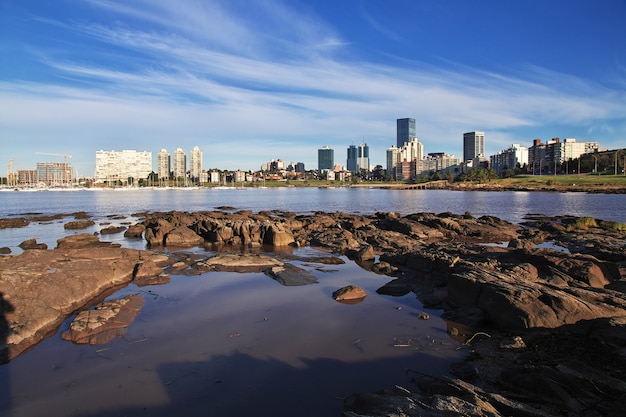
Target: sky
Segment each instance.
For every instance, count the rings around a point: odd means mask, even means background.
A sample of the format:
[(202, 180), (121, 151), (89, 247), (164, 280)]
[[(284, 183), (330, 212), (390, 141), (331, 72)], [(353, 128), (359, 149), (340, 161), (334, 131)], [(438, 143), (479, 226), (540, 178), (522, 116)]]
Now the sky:
[(609, 150), (626, 145), (626, 0), (386, 0), (275, 0), (55, 0), (0, 0), (0, 165), (33, 170), (37, 162), (62, 162), (64, 154), (80, 176), (93, 176), (96, 150), (125, 150), (152, 151), (154, 161), (160, 149), (189, 151), (198, 145), (203, 152), (203, 168), (257, 170), (270, 159), (305, 163), (306, 169), (317, 169), (317, 150), (323, 146), (334, 148), (335, 164), (346, 165), (347, 146), (368, 143), (371, 164), (386, 165), (386, 150), (396, 142), (396, 118), (415, 118), (418, 138), (427, 152), (444, 152), (462, 158), (462, 133), (484, 130), (487, 156), (516, 144), (531, 146), (533, 139), (574, 138), (578, 141), (596, 141)]

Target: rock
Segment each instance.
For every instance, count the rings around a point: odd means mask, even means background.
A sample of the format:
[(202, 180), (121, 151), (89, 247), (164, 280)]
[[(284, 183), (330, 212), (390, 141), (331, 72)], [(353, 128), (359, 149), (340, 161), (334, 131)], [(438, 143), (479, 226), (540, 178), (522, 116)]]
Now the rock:
[(508, 246), (509, 248), (518, 249), (533, 249), (536, 245), (530, 240), (516, 238), (509, 241)]
[(85, 229), (89, 227), (94, 225), (96, 223), (92, 220), (81, 220), (77, 221), (71, 221), (63, 225), (66, 230), (76, 230)]
[(409, 279), (397, 278), (387, 283), (375, 291), (379, 294), (394, 296), (403, 296), (409, 293), (412, 289), (412, 285)]
[(479, 375), (478, 371), (474, 365), (469, 362), (466, 361), (462, 362), (455, 362), (450, 365), (450, 372), (457, 377), (464, 381), (471, 382), (477, 379)]
[(263, 255), (241, 254), (218, 254), (202, 262), (198, 262), (198, 267), (205, 270), (236, 272), (262, 272), (270, 268), (277, 266), (283, 266), (284, 263), (276, 259)]
[(129, 226), (127, 230), (125, 231), (124, 236), (128, 238), (142, 238), (143, 233), (145, 230), (145, 226), (142, 224), (136, 224), (138, 225), (133, 225)]
[(357, 286), (353, 285), (348, 285), (337, 290), (333, 292), (332, 297), (337, 301), (343, 302), (358, 301), (362, 301), (367, 295), (365, 291), (361, 288)]
[(84, 248), (107, 247), (113, 247), (118, 248), (122, 246), (119, 244), (108, 242), (101, 242), (97, 236), (89, 234), (77, 234), (62, 238), (57, 240), (57, 249), (71, 249)]
[(136, 316), (144, 305), (145, 300), (140, 295), (130, 295), (118, 300), (114, 300), (105, 302), (98, 305), (92, 310), (83, 311), (77, 315), (70, 325), (69, 329), (61, 334), (62, 339), (70, 341), (79, 344), (83, 344), (98, 345), (107, 343), (120, 334), (120, 330), (125, 329), (129, 324), (133, 322)]
[(73, 248), (64, 247), (60, 238), (60, 247), (53, 250), (25, 251), (18, 255), (0, 258), (0, 291), (4, 296), (4, 302), (12, 306), (12, 311), (4, 313), (8, 326), (8, 334), (4, 335), (8, 348), (7, 359), (13, 358), (40, 341), (59, 326), (73, 312), (86, 306), (107, 291), (130, 283), (137, 263), (146, 261), (152, 257), (152, 252), (118, 248), (112, 246)]
[(150, 260), (145, 261), (137, 263), (134, 270), (133, 275), (133, 280), (140, 280), (153, 278), (160, 275), (163, 271), (162, 267), (158, 265), (154, 262)]
[(37, 239), (32, 238), (23, 242), (18, 245), (21, 249), (26, 250), (32, 249), (33, 250), (47, 250), (48, 248), (47, 244), (43, 243), (37, 243)]
[(9, 218), (7, 219), (0, 219), (0, 229), (11, 228), (19, 228), (28, 226), (30, 224), (30, 220), (23, 218)]
[(374, 249), (371, 245), (367, 245), (358, 251), (355, 258), (355, 261), (359, 262), (374, 261), (375, 259), (375, 254)]
[(4, 254), (9, 254), (11, 253), (11, 249), (8, 247), (0, 247), (0, 254), (6, 255)]
[(265, 271), (266, 274), (284, 286), (299, 286), (319, 283), (316, 277), (308, 271), (290, 264), (286, 263), (280, 266), (275, 266), (270, 268)]
[(204, 241), (204, 239), (196, 234), (194, 231), (184, 226), (179, 226), (181, 227), (176, 227), (166, 233), (164, 239), (164, 245), (168, 246), (183, 247), (191, 247), (201, 245)]
[(266, 231), (263, 239), (263, 243), (268, 245), (277, 246), (287, 246), (292, 244), (295, 242), (294, 237), (290, 232), (286, 231), (280, 227), (276, 225), (271, 225)]
[(430, 318), (429, 314), (424, 312), (420, 312), (418, 315), (418, 319), (423, 320), (429, 320)]
[(126, 227), (122, 226), (109, 226), (100, 230), (100, 234), (115, 234), (120, 233), (126, 230)]

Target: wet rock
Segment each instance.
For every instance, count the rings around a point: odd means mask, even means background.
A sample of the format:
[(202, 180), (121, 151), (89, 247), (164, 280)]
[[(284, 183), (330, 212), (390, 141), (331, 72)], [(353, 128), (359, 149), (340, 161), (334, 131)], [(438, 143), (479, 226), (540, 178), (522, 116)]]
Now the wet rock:
[(138, 225), (133, 225), (129, 226), (127, 230), (125, 231), (124, 236), (128, 238), (142, 238), (145, 227), (143, 224), (136, 224)]
[(262, 272), (270, 268), (277, 266), (283, 266), (284, 263), (276, 259), (264, 255), (246, 254), (236, 254), (218, 254), (202, 262), (198, 262), (198, 266), (207, 270), (235, 272)]
[(360, 300), (364, 299), (367, 295), (365, 291), (361, 288), (357, 286), (353, 285), (348, 285), (337, 290), (333, 292), (332, 297), (337, 301), (351, 301)]
[(268, 245), (275, 246), (286, 246), (290, 245), (294, 243), (294, 237), (291, 233), (276, 225), (271, 225), (265, 232), (263, 240), (263, 243)]
[(6, 218), (4, 219), (0, 219), (0, 229), (11, 228), (19, 228), (28, 226), (30, 224), (30, 220), (23, 218)]
[(183, 247), (191, 247), (201, 245), (204, 241), (204, 239), (196, 234), (196, 233), (187, 227), (183, 226), (179, 226), (172, 229), (167, 232), (164, 237), (164, 243), (166, 246)]
[(412, 285), (410, 281), (406, 279), (398, 278), (387, 283), (375, 291), (379, 294), (394, 296), (403, 296), (409, 293), (412, 289)]
[(8, 247), (0, 247), (0, 254), (6, 255), (11, 253), (11, 249)]
[(290, 264), (286, 263), (279, 266), (273, 266), (265, 271), (266, 274), (284, 286), (299, 286), (313, 284), (318, 282), (317, 278), (312, 274), (310, 272)]
[(24, 241), (18, 245), (21, 249), (26, 250), (47, 250), (48, 248), (47, 244), (43, 243), (37, 243), (37, 239), (33, 238)]
[(25, 251), (18, 255), (0, 258), (0, 291), (4, 296), (4, 301), (12, 306), (11, 312), (4, 311), (8, 326), (8, 333), (0, 336), (5, 337), (8, 350), (7, 359), (11, 359), (41, 340), (57, 328), (73, 312), (84, 307), (107, 291), (130, 283), (137, 263), (147, 261), (153, 256), (152, 252), (118, 248), (110, 246), (104, 247), (68, 248), (62, 246), (53, 250)]
[(111, 225), (100, 230), (100, 234), (115, 234), (120, 233), (126, 230), (126, 227), (122, 226), (115, 226)]
[(120, 331), (124, 329), (131, 323), (132, 323), (144, 304), (145, 300), (140, 295), (130, 295), (118, 300), (113, 300), (102, 303), (98, 305), (93, 309), (80, 312), (75, 318), (67, 331), (63, 332), (61, 336), (63, 340), (67, 340), (79, 344), (83, 344), (98, 345), (107, 343), (114, 338), (120, 335)]
[(57, 249), (67, 249), (90, 248), (105, 247), (114, 248), (118, 248), (122, 246), (119, 244), (108, 242), (101, 242), (97, 236), (89, 234), (77, 234), (62, 238), (57, 240)]
[(65, 224), (64, 225), (64, 229), (69, 230), (78, 230), (85, 229), (89, 227), (94, 225), (96, 223), (92, 220), (81, 220), (77, 221), (71, 221)]

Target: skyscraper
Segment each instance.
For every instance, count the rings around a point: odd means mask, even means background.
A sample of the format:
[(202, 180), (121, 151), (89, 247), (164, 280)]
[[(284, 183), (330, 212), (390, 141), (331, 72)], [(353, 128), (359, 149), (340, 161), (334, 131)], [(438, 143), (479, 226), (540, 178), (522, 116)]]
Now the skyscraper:
[(484, 144), (485, 140), (485, 133), (476, 131), (477, 132), (469, 132), (463, 134), (463, 162), (472, 161), (477, 158), (485, 156)]
[(396, 146), (400, 149), (404, 144), (405, 142), (409, 142), (411, 138), (416, 138), (415, 119), (411, 118), (406, 118), (402, 119), (397, 119), (397, 141)]
[(169, 154), (166, 149), (161, 149), (157, 156), (157, 172), (159, 180), (165, 180), (169, 179), (171, 170), (171, 158)]
[(199, 179), (202, 172), (202, 162), (203, 152), (196, 145), (190, 153), (190, 164), (189, 168), (190, 172), (190, 177), (195, 180)]
[(346, 169), (349, 171), (354, 173), (358, 171), (357, 156), (357, 150), (356, 146), (352, 145), (350, 145), (347, 150), (347, 160)]
[(185, 178), (186, 176), (186, 155), (182, 148), (178, 148), (174, 153), (173, 170), (175, 180), (176, 179)]
[(318, 149), (318, 168), (319, 172), (331, 170), (334, 168), (334, 150), (328, 146), (324, 146), (320, 149)]
[(363, 143), (359, 145), (357, 155), (357, 166), (358, 170), (363, 170), (369, 171), (369, 148), (367, 144)]

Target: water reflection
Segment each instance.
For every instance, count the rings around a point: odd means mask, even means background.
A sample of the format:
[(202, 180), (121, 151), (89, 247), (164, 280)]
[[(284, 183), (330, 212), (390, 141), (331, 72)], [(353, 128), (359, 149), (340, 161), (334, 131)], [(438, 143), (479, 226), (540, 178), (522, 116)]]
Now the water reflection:
[[(307, 258), (295, 262), (315, 275), (320, 283), (298, 287), (285, 287), (263, 274), (212, 273), (196, 276), (173, 276), (169, 285), (139, 288), (131, 285), (108, 298), (117, 299), (129, 294), (141, 294), (147, 302), (124, 336), (101, 346), (79, 346), (61, 340), (59, 333), (0, 369), (0, 378), (11, 378), (13, 404), (1, 398), (0, 409), (12, 410), (12, 416), (68, 416), (68, 409), (81, 416), (130, 415), (251, 415), (340, 415), (341, 399), (357, 389), (370, 391), (408, 382), (404, 369), (409, 368), (436, 375), (447, 374), (449, 362), (461, 360), (467, 354), (446, 334), (444, 322), (432, 310), (428, 321), (416, 318), (423, 308), (413, 294), (400, 297), (381, 296), (374, 291), (391, 279), (363, 270), (345, 258), (346, 264), (329, 267), (307, 260), (323, 254), (309, 248), (293, 251), (298, 258)], [(341, 305), (332, 299), (332, 292), (348, 284), (359, 285), (369, 294), (361, 304)], [(394, 347), (394, 340), (413, 340), (409, 347)], [(67, 321), (58, 332), (68, 328)]]

